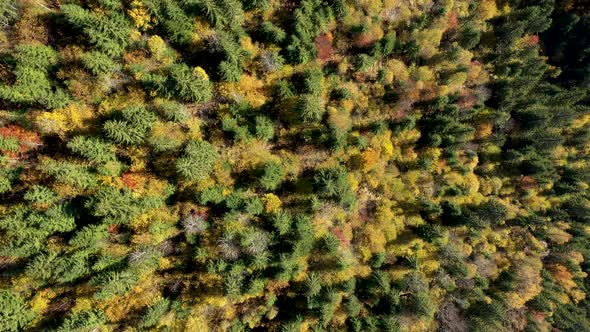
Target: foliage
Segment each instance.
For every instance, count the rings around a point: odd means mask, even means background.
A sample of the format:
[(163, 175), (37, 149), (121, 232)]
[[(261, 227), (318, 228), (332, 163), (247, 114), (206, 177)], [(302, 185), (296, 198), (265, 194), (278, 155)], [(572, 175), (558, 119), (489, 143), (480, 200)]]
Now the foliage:
[(415, 331), (590, 331), (588, 291), (590, 222), (590, 97), (590, 7), (582, 1), (499, 1), (195, 0), (113, 0), (72, 1), (0, 0), (0, 241), (0, 331)]
[(178, 159), (176, 163), (176, 171), (184, 178), (191, 180), (202, 180), (207, 177), (212, 170), (215, 162), (218, 156), (214, 146), (205, 141), (191, 141), (186, 146), (184, 150), (184, 157)]
[(4, 331), (18, 331), (23, 329), (33, 320), (35, 316), (34, 314), (23, 299), (9, 290), (2, 290), (0, 293), (0, 328)]
[(212, 98), (212, 87), (207, 77), (200, 75), (196, 71), (192, 71), (189, 67), (184, 64), (175, 64), (170, 67), (168, 73), (168, 84), (170, 93), (184, 101), (201, 102), (205, 102)]

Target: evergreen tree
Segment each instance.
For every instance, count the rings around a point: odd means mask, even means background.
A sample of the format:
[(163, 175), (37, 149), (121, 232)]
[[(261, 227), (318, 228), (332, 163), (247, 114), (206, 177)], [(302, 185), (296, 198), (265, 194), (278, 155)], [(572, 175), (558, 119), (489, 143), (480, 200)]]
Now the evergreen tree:
[(30, 322), (35, 318), (35, 314), (31, 310), (23, 299), (18, 295), (9, 290), (4, 289), (0, 291), (0, 329), (3, 331), (20, 331), (25, 329)]
[(218, 154), (213, 146), (209, 142), (203, 141), (191, 141), (186, 145), (185, 150), (184, 157), (178, 159), (176, 163), (176, 170), (182, 177), (188, 180), (202, 180), (206, 178), (212, 170), (218, 156)]
[(109, 56), (119, 56), (123, 52), (129, 41), (128, 37), (131, 29), (131, 25), (127, 18), (119, 11), (112, 11), (100, 14), (96, 12), (87, 10), (77, 5), (71, 4), (65, 4), (60, 7), (61, 11), (68, 22), (85, 34), (89, 42), (97, 47), (102, 52)]
[(212, 90), (211, 83), (207, 80), (209, 79), (197, 73), (184, 64), (175, 64), (170, 67), (168, 73), (168, 90), (170, 95), (175, 96), (184, 101), (193, 102), (206, 102), (212, 98)]

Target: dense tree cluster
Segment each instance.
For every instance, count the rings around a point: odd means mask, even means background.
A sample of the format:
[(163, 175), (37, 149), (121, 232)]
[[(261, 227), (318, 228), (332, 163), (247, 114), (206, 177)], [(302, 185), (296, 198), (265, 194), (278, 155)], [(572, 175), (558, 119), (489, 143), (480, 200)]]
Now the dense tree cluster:
[(590, 7), (582, 0), (300, 0), (0, 0), (0, 331), (400, 331), (507, 332), (590, 331), (590, 283)]

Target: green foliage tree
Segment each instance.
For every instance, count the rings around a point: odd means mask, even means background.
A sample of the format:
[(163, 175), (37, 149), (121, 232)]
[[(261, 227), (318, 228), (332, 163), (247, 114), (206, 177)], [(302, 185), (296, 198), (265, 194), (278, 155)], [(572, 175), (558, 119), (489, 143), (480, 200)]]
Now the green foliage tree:
[(12, 24), (19, 18), (20, 14), (20, 7), (18, 1), (4, 1), (0, 6), (0, 24), (5, 25), (3, 26), (8, 26)]
[(95, 51), (91, 51), (93, 52), (84, 53), (80, 58), (84, 66), (94, 74), (96, 75), (107, 74), (115, 70), (118, 70), (120, 67), (111, 57), (103, 53)]
[(261, 25), (261, 31), (265, 38), (265, 39), (269, 41), (277, 44), (282, 43), (285, 39), (287, 35), (285, 31), (285, 30), (269, 21), (264, 21)]
[(173, 64), (168, 71), (168, 78), (167, 83), (169, 94), (187, 102), (206, 102), (212, 98), (212, 87), (208, 79), (199, 75), (193, 71), (185, 64)]
[(275, 162), (271, 162), (264, 165), (261, 170), (261, 175), (258, 180), (259, 184), (263, 189), (271, 191), (277, 189), (283, 181), (285, 177), (285, 173), (282, 165)]
[(58, 198), (56, 194), (48, 188), (40, 185), (35, 185), (30, 188), (25, 194), (23, 198), (29, 202), (43, 204), (47, 204), (55, 202)]
[(268, 117), (262, 116), (257, 116), (255, 120), (255, 131), (256, 137), (264, 141), (268, 141), (272, 140), (275, 134), (274, 131), (274, 127), (272, 121)]
[(59, 327), (57, 331), (61, 332), (72, 331), (80, 331), (90, 330), (102, 327), (108, 320), (107, 316), (100, 310), (96, 309), (87, 310), (78, 312), (74, 312), (67, 317), (63, 324)]
[(155, 325), (159, 322), (160, 317), (164, 315), (168, 310), (170, 306), (170, 301), (164, 298), (152, 306), (149, 307), (145, 313), (142, 318), (141, 326), (145, 328), (151, 327)]
[(348, 180), (348, 171), (342, 166), (337, 166), (337, 167), (326, 169), (320, 169), (314, 177), (315, 186), (319, 194), (325, 197), (336, 199), (341, 204), (346, 207), (351, 207), (355, 202), (355, 197)]
[(54, 87), (49, 78), (51, 67), (58, 63), (59, 58), (57, 52), (49, 46), (41, 45), (19, 45), (16, 49), (14, 56), (15, 64), (13, 72), (16, 79), (12, 86), (0, 85), (0, 99), (14, 103), (33, 105), (42, 105), (52, 108), (65, 106), (69, 101), (69, 96), (61, 89)]
[(172, 100), (160, 99), (156, 99), (154, 102), (154, 106), (158, 114), (165, 119), (169, 121), (178, 122), (180, 123), (185, 121), (188, 117), (187, 112), (183, 105), (179, 103)]
[(76, 136), (69, 141), (67, 145), (70, 150), (96, 163), (104, 163), (116, 161), (117, 158), (114, 152), (114, 147), (110, 144), (100, 139), (94, 138), (92, 137)]
[(316, 122), (321, 120), (324, 113), (325, 112), (324, 103), (321, 98), (316, 96), (306, 94), (300, 96), (297, 102), (296, 109), (299, 114), (300, 118), (305, 122)]
[(105, 121), (103, 125), (103, 129), (107, 137), (116, 143), (125, 144), (137, 145), (144, 141), (148, 132), (151, 128), (156, 119), (155, 115), (142, 106), (131, 106), (122, 110), (120, 114), (120, 119), (117, 118)]
[(35, 314), (31, 310), (24, 300), (18, 295), (9, 290), (4, 289), (0, 291), (0, 328), (4, 331), (19, 331), (25, 329), (30, 322), (35, 318)]
[(215, 163), (218, 157), (218, 154), (213, 145), (206, 141), (191, 141), (185, 146), (184, 157), (178, 159), (176, 163), (176, 169), (179, 175), (188, 180), (202, 180), (206, 178), (212, 170)]
[(76, 28), (81, 30), (88, 39), (91, 44), (96, 46), (100, 51), (110, 56), (120, 56), (127, 45), (129, 40), (128, 38), (131, 29), (131, 25), (128, 19), (118, 10), (111, 10), (108, 14), (87, 10), (75, 4), (63, 4), (60, 8), (66, 20)]

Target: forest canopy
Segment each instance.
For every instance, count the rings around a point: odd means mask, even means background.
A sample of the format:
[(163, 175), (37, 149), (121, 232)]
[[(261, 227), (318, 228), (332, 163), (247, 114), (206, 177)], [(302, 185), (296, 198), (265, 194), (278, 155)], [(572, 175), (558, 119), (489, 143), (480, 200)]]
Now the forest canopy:
[(0, 5), (0, 331), (264, 331), (543, 332), (590, 331), (590, 86), (590, 6), (583, 0), (1, 0)]

